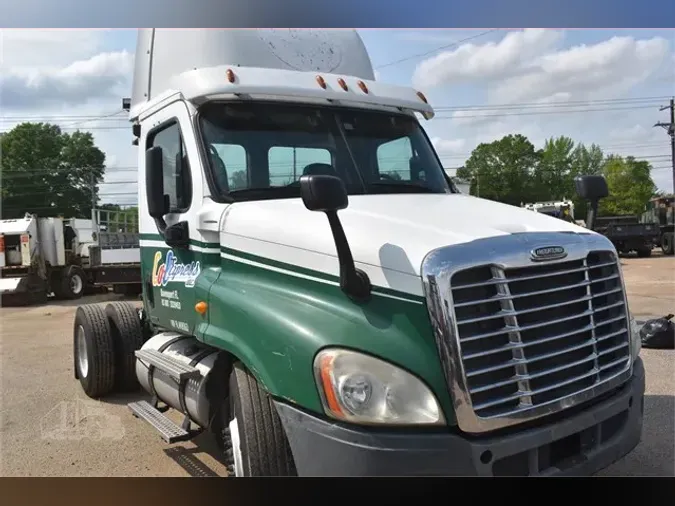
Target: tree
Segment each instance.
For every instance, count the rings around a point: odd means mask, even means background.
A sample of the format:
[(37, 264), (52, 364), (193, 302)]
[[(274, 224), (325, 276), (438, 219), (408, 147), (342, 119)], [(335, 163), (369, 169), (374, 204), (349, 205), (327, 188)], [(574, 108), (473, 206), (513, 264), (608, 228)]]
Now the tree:
[(457, 170), (457, 177), (463, 179), (471, 181), (471, 194), (485, 198), (519, 206), (523, 202), (531, 202), (536, 195), (536, 190), (532, 176), (538, 165), (541, 155), (535, 149), (532, 143), (523, 135), (517, 134), (506, 136), (499, 140), (488, 143), (483, 143), (476, 147), (463, 167)]
[(85, 217), (91, 216), (92, 182), (95, 200), (99, 199), (97, 186), (102, 181), (105, 168), (105, 155), (94, 143), (92, 133), (77, 131), (71, 134), (63, 133), (59, 126), (46, 123), (21, 123), (2, 136), (0, 148), (2, 153), (0, 168), (2, 172), (2, 199), (1, 206), (2, 216), (6, 218), (21, 217), (27, 212), (44, 216)]
[(545, 141), (545, 145), (541, 152), (540, 162), (534, 170), (534, 183), (537, 200), (561, 200), (565, 198), (570, 198), (574, 195), (573, 170), (575, 144), (573, 140), (567, 137), (562, 136), (557, 138), (552, 138)]
[(247, 180), (247, 175), (245, 170), (239, 170), (232, 173), (230, 186), (232, 190), (241, 189), (247, 188), (248, 185)]
[(656, 186), (651, 177), (651, 166), (648, 161), (637, 160), (633, 157), (609, 156), (602, 171), (607, 181), (609, 192), (609, 196), (600, 201), (599, 211), (600, 215), (639, 215), (644, 211), (646, 205), (656, 190)]
[(574, 184), (574, 178), (583, 175), (601, 175), (606, 157), (600, 147), (594, 144), (589, 147), (579, 143), (572, 154), (572, 165), (570, 177), (570, 198), (574, 201), (576, 219), (585, 219), (588, 209), (588, 203), (577, 196)]

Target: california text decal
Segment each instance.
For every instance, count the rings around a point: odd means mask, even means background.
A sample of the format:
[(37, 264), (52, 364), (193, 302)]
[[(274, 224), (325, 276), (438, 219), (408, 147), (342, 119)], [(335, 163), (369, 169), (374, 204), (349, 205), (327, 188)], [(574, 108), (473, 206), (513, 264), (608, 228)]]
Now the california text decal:
[(162, 256), (162, 252), (155, 252), (152, 274), (152, 284), (154, 287), (165, 286), (170, 282), (180, 282), (184, 283), (186, 287), (192, 287), (201, 271), (200, 262), (194, 261), (187, 264), (179, 263), (173, 251), (169, 250), (166, 254), (165, 262), (161, 264)]

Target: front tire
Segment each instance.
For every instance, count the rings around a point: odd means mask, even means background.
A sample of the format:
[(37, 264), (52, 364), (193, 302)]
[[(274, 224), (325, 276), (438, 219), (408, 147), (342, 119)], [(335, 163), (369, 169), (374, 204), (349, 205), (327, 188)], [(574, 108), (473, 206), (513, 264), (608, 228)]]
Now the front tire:
[(253, 376), (240, 364), (236, 363), (232, 369), (229, 381), (229, 416), (228, 431), (229, 439), (225, 454), (225, 459), (229, 474), (238, 477), (277, 476), (293, 476), (297, 474), (289, 444), (280, 419), (273, 404), (271, 396), (261, 387)]
[(662, 235), (661, 246), (662, 250), (665, 255), (673, 255), (675, 249), (674, 240), (674, 232), (667, 232)]
[(75, 319), (73, 340), (75, 376), (79, 380), (86, 395), (91, 398), (97, 399), (111, 392), (114, 386), (115, 368), (113, 339), (108, 319), (102, 307), (94, 304), (78, 307)]

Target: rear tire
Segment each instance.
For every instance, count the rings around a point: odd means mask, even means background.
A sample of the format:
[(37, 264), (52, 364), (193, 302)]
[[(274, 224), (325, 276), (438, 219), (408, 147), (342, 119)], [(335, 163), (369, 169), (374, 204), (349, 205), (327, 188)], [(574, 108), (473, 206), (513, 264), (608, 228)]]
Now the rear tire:
[(140, 349), (144, 342), (140, 319), (137, 309), (128, 302), (111, 302), (105, 306), (105, 312), (108, 318), (113, 341), (116, 367), (115, 374), (115, 390), (121, 392), (131, 392), (139, 390), (140, 386), (135, 371), (136, 362), (135, 351)]
[(58, 285), (55, 289), (55, 295), (59, 298), (72, 300), (81, 298), (84, 294), (87, 282), (86, 276), (83, 270), (80, 267), (72, 266), (63, 272), (62, 276)]
[(96, 399), (106, 395), (113, 390), (115, 374), (114, 348), (112, 335), (108, 319), (102, 307), (98, 305), (91, 304), (78, 307), (75, 318), (74, 329), (74, 365), (75, 377), (79, 380), (84, 391), (87, 396)]
[(638, 258), (646, 258), (651, 256), (652, 252), (652, 248), (650, 247), (645, 246), (636, 250)]
[(673, 255), (674, 251), (674, 232), (667, 232), (662, 235), (661, 246), (662, 250), (665, 255)]
[(297, 474), (289, 444), (281, 422), (269, 394), (259, 386), (256, 380), (240, 363), (236, 363), (232, 369), (229, 381), (229, 426), (226, 432), (228, 436), (225, 454), (225, 460), (229, 475), (239, 477), (270, 476), (293, 476)]

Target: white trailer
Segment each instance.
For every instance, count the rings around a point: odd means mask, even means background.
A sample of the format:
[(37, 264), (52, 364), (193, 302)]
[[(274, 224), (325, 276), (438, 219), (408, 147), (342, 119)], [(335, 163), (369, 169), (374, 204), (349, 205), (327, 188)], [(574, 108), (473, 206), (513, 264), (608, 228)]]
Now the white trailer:
[(96, 209), (92, 213), (92, 219), (64, 219), (60, 217), (40, 217), (29, 214), (17, 219), (0, 220), (0, 294), (6, 302), (16, 295), (38, 300), (52, 294), (58, 298), (73, 299), (80, 298), (88, 287), (101, 286), (111, 286), (116, 291), (140, 293), (140, 255), (137, 219), (129, 213)]

